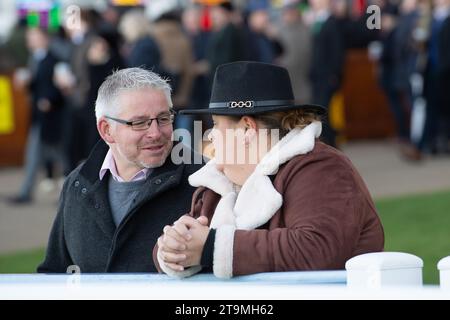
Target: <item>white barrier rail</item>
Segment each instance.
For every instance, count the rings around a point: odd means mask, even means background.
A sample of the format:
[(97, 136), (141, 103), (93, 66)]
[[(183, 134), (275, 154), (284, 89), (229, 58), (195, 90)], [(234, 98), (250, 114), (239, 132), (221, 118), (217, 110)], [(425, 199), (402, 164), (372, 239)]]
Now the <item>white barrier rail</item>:
[(130, 284), (141, 283), (219, 283), (239, 283), (243, 284), (248, 283), (278, 284), (287, 285), (310, 284), (337, 284), (344, 285), (346, 282), (346, 271), (340, 270), (338, 271), (318, 271), (296, 272), (285, 272), (263, 273), (237, 277), (227, 280), (220, 279), (211, 274), (198, 274), (182, 280), (171, 278), (165, 275), (152, 273), (116, 274), (74, 274), (70, 275), (64, 274), (54, 274), (50, 275), (40, 274), (22, 274), (0, 275), (0, 285), (9, 284), (38, 284), (43, 282), (53, 284), (63, 284), (69, 281), (78, 281), (83, 284), (102, 283), (126, 283)]
[(437, 266), (440, 274), (440, 285), (442, 289), (449, 289), (450, 291), (450, 256), (444, 258), (439, 261)]
[[(422, 286), (422, 273), (423, 261), (414, 255), (392, 252), (382, 252), (362, 255), (350, 259), (346, 265), (347, 271), (310, 271), (265, 273), (236, 277), (229, 280), (218, 279), (211, 274), (199, 274), (187, 279), (180, 280), (157, 274), (70, 274), (48, 275), (38, 274), (16, 275), (0, 275), (0, 299), (158, 299), (168, 300), (241, 299), (287, 299), (446, 299), (450, 299), (450, 291), (436, 286)], [(450, 256), (440, 262), (441, 278), (448, 284), (450, 269)]]
[[(4, 300), (25, 299), (50, 300), (71, 299), (97, 299), (170, 300), (249, 300), (268, 300), (339, 299), (430, 299), (434, 300), (445, 299), (450, 299), (450, 290), (441, 290), (438, 286), (410, 287), (395, 286), (380, 288), (354, 288), (348, 287), (344, 284), (297, 284), (276, 284), (276, 282), (254, 281), (245, 282), (235, 281), (190, 281), (159, 278), (158, 280), (151, 276), (130, 274), (124, 275), (60, 275), (56, 276), (44, 275), (4, 275), (0, 277), (0, 299)], [(299, 275), (307, 275), (309, 272), (298, 272)]]
[(347, 285), (350, 287), (377, 288), (388, 286), (422, 286), (422, 276), (423, 260), (415, 255), (401, 252), (378, 252), (376, 253), (362, 254), (347, 261), (346, 265), (347, 275)]

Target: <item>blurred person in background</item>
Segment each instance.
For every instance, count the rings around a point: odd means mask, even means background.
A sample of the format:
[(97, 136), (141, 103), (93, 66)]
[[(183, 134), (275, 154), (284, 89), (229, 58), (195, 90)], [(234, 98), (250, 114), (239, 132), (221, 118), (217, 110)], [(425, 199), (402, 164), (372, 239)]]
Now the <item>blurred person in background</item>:
[[(309, 0), (313, 16), (313, 23), (311, 26), (313, 41), (311, 69), (310, 74), (312, 86), (312, 102), (329, 108), (331, 100), (335, 92), (339, 89), (342, 78), (345, 54), (345, 46), (342, 34), (336, 18), (332, 14), (330, 0)], [(324, 123), (322, 139), (326, 143), (332, 146), (336, 146), (336, 132), (331, 126), (329, 119), (324, 119)]]
[[(194, 62), (192, 66), (192, 70), (194, 78), (190, 98), (187, 107), (191, 108), (198, 107), (207, 107), (210, 95), (210, 86), (208, 82), (208, 63), (206, 60), (206, 54), (211, 32), (202, 29), (201, 22), (203, 12), (201, 7), (192, 5), (186, 8), (182, 14), (182, 22), (184, 31), (189, 38), (190, 39)], [(193, 128), (194, 121), (201, 121), (202, 125), (202, 131), (205, 131), (213, 125), (209, 116), (199, 115), (184, 115), (178, 114), (176, 121), (181, 117), (187, 119), (186, 121), (191, 124), (191, 128)], [(194, 148), (204, 141), (192, 141), (192, 145)]]
[(120, 22), (121, 14), (119, 7), (116, 6), (109, 2), (108, 2), (105, 9), (100, 12), (101, 18), (101, 29), (106, 31), (107, 32), (117, 32), (117, 29)]
[(217, 67), (222, 64), (240, 60), (244, 57), (243, 41), (238, 28), (234, 23), (235, 9), (231, 2), (227, 1), (215, 6), (210, 9), (212, 24), (212, 31), (206, 56), (209, 64), (209, 81), (211, 84)]
[(86, 158), (90, 150), (85, 133), (89, 132), (88, 128), (94, 117), (95, 119), (93, 106), (87, 106), (87, 99), (90, 86), (89, 66), (87, 57), (87, 53), (94, 38), (97, 15), (90, 10), (82, 10), (80, 13), (80, 22), (78, 26), (66, 25), (64, 27), (69, 40), (70, 52), (70, 57), (67, 63), (59, 63), (56, 67), (54, 77), (55, 84), (60, 89), (64, 96), (66, 108), (64, 115), (64, 130), (63, 134), (65, 155), (67, 159), (67, 163), (64, 173), (66, 177), (82, 160)]
[(53, 54), (57, 57), (60, 62), (66, 63), (66, 66), (70, 61), (72, 56), (73, 46), (66, 28), (61, 26), (53, 33), (50, 45), (50, 49)]
[(380, 60), (381, 64), (381, 83), (384, 90), (394, 119), (396, 124), (397, 136), (400, 146), (400, 150), (403, 156), (411, 160), (421, 160), (421, 155), (418, 149), (411, 141), (410, 134), (411, 114), (413, 98), (410, 80), (417, 67), (418, 50), (413, 37), (413, 33), (417, 26), (419, 18), (419, 14), (417, 6), (417, 0), (403, 0), (400, 5), (398, 18), (386, 12), (382, 19), (383, 52)]
[(438, 88), (439, 92), (440, 118), (438, 138), (438, 151), (442, 153), (450, 153), (450, 147), (449, 143), (450, 135), (450, 96), (447, 89), (450, 88), (450, 1), (446, 1), (449, 14), (443, 23), (439, 36), (439, 56), (438, 79), (439, 86)]
[(119, 30), (125, 41), (124, 59), (126, 67), (142, 67), (160, 73), (161, 55), (160, 50), (158, 46), (150, 32), (150, 23), (143, 10), (137, 9), (133, 9), (126, 12), (121, 18), (119, 26)]
[(309, 103), (311, 100), (311, 85), (309, 77), (309, 69), (312, 57), (312, 39), (310, 31), (307, 26), (303, 23), (299, 9), (299, 3), (297, 1), (283, 7), (281, 25), (277, 35), (283, 48), (283, 53), (278, 60), (279, 64), (285, 67), (289, 72), (295, 97), (300, 103)]
[(29, 27), (26, 32), (26, 41), (27, 47), (30, 53), (30, 59), (29, 66), (27, 71), (21, 70), (16, 73), (15, 78), (15, 84), (23, 87), (27, 87), (31, 95), (31, 127), (28, 135), (25, 158), (25, 177), (18, 195), (10, 199), (11, 203), (20, 204), (32, 202), (33, 191), (36, 180), (36, 176), (40, 168), (42, 162), (45, 164), (46, 172), (46, 180), (43, 181), (43, 187), (49, 191), (55, 188), (54, 175), (54, 166), (55, 162), (61, 161), (61, 152), (60, 148), (62, 123), (62, 112), (63, 102), (61, 93), (56, 87), (53, 82), (53, 76), (54, 70), (57, 60), (49, 49), (49, 35), (47, 31), (39, 27)]
[(119, 35), (113, 30), (108, 28), (96, 32), (91, 42), (87, 52), (88, 69), (89, 77), (89, 89), (87, 95), (85, 111), (85, 138), (84, 143), (89, 150), (91, 150), (100, 138), (96, 126), (96, 120), (94, 115), (93, 117), (95, 103), (99, 87), (100, 87), (103, 82), (112, 72), (123, 68), (124, 64), (119, 51), (119, 44), (120, 46)]
[(172, 11), (163, 14), (154, 21), (151, 26), (151, 32), (161, 52), (161, 64), (162, 68), (170, 73), (173, 98), (174, 108), (182, 108), (188, 105), (193, 83), (193, 73), (192, 66), (194, 62), (192, 46), (188, 37), (183, 31), (179, 15), (176, 11)]
[(207, 106), (209, 99), (209, 87), (206, 76), (208, 71), (208, 66), (206, 60), (206, 54), (210, 36), (210, 32), (201, 29), (201, 14), (202, 16), (201, 8), (197, 6), (190, 6), (183, 11), (182, 16), (182, 20), (183, 28), (190, 40), (193, 53), (194, 62), (192, 69), (195, 77), (193, 86), (190, 97), (189, 107), (198, 106)]
[[(379, 39), (380, 30), (376, 28), (370, 29), (366, 26), (369, 19), (373, 14), (373, 12), (365, 10), (362, 12), (354, 12), (357, 10), (352, 10), (353, 1), (343, 0), (331, 0), (331, 11), (336, 19), (343, 36), (345, 48), (366, 48), (371, 41), (375, 41)], [(376, 5), (382, 10), (383, 10), (384, 1), (372, 0), (367, 1), (367, 6)]]
[[(173, 101), (175, 110), (179, 110), (187, 107), (191, 96), (194, 77), (194, 72), (193, 68), (194, 60), (192, 45), (189, 38), (183, 31), (180, 17), (177, 11), (169, 11), (163, 13), (153, 21), (151, 28), (151, 32), (161, 52), (161, 67), (170, 74), (170, 81), (172, 88)], [(175, 140), (181, 139), (187, 146), (192, 146), (193, 127), (193, 120), (190, 116), (179, 115), (175, 120), (174, 128), (182, 130), (176, 130)]]
[(9, 36), (4, 43), (0, 43), (0, 70), (8, 72), (16, 68), (22, 67), (26, 67), (29, 60), (29, 50), (27, 50), (26, 40), (26, 36), (27, 22), (25, 19), (19, 19), (16, 25), (13, 27)]
[(276, 39), (274, 29), (270, 21), (268, 10), (265, 6), (254, 10), (249, 13), (248, 20), (249, 32), (247, 40), (244, 45), (253, 47), (254, 51), (250, 56), (250, 60), (268, 63), (274, 63), (277, 58), (279, 57), (283, 50), (280, 44)]
[(448, 58), (450, 40), (448, 37), (449, 31), (450, 0), (434, 0), (429, 38), (427, 49), (427, 60), (424, 79), (424, 94), (426, 101), (426, 116), (422, 139), (419, 144), (419, 147), (422, 152), (435, 154), (444, 151), (448, 146), (448, 136), (444, 138), (445, 134), (442, 134), (442, 128), (448, 127), (448, 123), (446, 123), (446, 113), (448, 114), (448, 109), (445, 105), (448, 98), (448, 85), (449, 56)]

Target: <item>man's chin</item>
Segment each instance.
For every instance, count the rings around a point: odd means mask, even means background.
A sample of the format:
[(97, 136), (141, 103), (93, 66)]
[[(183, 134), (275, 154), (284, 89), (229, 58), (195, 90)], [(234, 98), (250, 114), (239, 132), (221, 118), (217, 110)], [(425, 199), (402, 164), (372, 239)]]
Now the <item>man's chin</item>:
[(142, 161), (140, 162), (141, 166), (145, 168), (150, 169), (156, 168), (162, 166), (165, 162), (167, 158), (168, 155), (164, 154), (165, 155), (159, 156), (151, 157), (151, 159), (147, 159), (144, 161)]
[(165, 160), (163, 160), (159, 162), (147, 162), (145, 163), (141, 162), (140, 164), (143, 168), (150, 169), (154, 169), (160, 167), (164, 164)]

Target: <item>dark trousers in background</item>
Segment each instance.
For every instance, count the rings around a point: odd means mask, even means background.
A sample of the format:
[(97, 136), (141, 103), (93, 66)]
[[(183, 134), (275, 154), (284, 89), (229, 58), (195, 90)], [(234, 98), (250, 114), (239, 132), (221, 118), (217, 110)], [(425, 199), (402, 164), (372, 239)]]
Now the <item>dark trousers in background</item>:
[(25, 171), (25, 176), (19, 192), (19, 197), (24, 199), (33, 197), (32, 196), (36, 180), (37, 173), (44, 163), (45, 164), (46, 170), (46, 178), (53, 178), (53, 174), (54, 164), (58, 162), (62, 163), (64, 167), (64, 160), (61, 153), (60, 147), (57, 145), (49, 144), (42, 141), (41, 136), (41, 128), (39, 124), (33, 124), (30, 129), (27, 142), (25, 154), (25, 163), (24, 167)]
[(406, 142), (410, 142), (410, 126), (411, 116), (412, 96), (411, 91), (407, 89), (403, 90), (392, 88), (384, 88), (386, 95), (388, 99), (390, 109), (393, 114), (397, 129), (397, 134), (399, 138)]
[(94, 145), (97, 143), (100, 138), (96, 126), (94, 111), (83, 108), (69, 107), (65, 109), (63, 133), (63, 148), (67, 161), (67, 165), (64, 170), (64, 175), (66, 176), (80, 164), (80, 162), (87, 158)]
[(438, 109), (437, 88), (437, 80), (435, 75), (433, 71), (427, 70), (425, 77), (425, 82), (424, 95), (427, 103), (426, 106), (426, 111), (425, 122), (422, 137), (420, 140), (418, 147), (422, 152), (432, 152), (432, 153), (436, 151), (436, 146), (438, 133), (439, 119), (438, 117), (439, 113)]

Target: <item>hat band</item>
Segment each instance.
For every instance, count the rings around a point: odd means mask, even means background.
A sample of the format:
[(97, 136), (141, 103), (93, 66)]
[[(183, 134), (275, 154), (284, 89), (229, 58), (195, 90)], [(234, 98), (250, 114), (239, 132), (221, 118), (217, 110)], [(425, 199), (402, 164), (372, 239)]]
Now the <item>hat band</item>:
[(244, 101), (236, 101), (222, 102), (218, 102), (210, 103), (209, 106), (210, 109), (219, 108), (247, 108), (260, 107), (283, 106), (287, 106), (294, 105), (294, 100), (271, 100), (257, 101), (248, 100)]

